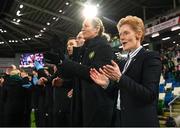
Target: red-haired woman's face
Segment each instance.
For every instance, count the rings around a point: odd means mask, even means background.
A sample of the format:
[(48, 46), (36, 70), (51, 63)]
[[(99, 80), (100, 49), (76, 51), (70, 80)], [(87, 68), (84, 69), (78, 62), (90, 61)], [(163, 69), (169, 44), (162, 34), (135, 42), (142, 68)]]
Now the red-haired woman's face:
[(126, 24), (122, 25), (119, 29), (119, 33), (120, 41), (123, 47), (123, 50), (126, 51), (130, 51), (139, 47), (141, 43), (140, 44), (140, 39), (136, 37), (138, 36), (137, 32), (133, 30), (131, 26), (129, 24)]

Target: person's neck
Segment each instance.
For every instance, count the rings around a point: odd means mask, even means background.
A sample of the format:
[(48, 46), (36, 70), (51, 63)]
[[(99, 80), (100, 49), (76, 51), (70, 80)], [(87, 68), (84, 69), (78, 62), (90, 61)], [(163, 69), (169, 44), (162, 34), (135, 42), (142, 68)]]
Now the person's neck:
[(92, 39), (98, 36), (98, 34), (94, 34), (96, 35), (93, 35), (87, 39), (85, 40), (87, 41)]
[(139, 48), (140, 47), (142, 46), (140, 45), (138, 45), (138, 46), (129, 50), (128, 53), (132, 52)]

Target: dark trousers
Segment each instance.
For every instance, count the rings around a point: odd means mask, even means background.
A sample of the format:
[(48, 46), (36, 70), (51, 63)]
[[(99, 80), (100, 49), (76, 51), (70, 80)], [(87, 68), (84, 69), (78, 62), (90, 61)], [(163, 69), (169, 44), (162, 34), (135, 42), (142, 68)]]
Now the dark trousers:
[(70, 117), (70, 113), (68, 112), (56, 112), (58, 113), (54, 113), (54, 118), (53, 122), (54, 120), (54, 125), (52, 126), (57, 127), (68, 127), (72, 125), (70, 125), (71, 121), (70, 123), (71, 118)]
[(115, 127), (120, 127), (121, 125), (121, 111), (117, 109), (114, 110), (113, 118), (112, 121), (113, 119), (112, 126)]

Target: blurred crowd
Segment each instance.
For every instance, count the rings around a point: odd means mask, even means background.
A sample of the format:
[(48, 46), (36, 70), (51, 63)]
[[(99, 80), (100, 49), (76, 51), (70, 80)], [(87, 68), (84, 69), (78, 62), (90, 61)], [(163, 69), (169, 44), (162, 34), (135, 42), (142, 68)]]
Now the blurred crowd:
[(169, 78), (169, 74), (172, 74), (175, 80), (179, 82), (180, 80), (180, 49), (177, 48), (179, 47), (174, 46), (176, 47), (172, 47), (167, 49), (161, 50), (161, 58), (163, 66), (162, 67), (162, 73), (165, 80), (167, 80)]

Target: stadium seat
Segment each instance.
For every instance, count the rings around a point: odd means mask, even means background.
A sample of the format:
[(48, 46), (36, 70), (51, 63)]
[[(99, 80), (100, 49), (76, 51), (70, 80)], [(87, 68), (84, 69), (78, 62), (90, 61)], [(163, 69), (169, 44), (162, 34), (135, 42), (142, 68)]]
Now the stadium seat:
[(166, 92), (165, 99), (165, 106), (168, 107), (168, 103), (172, 100), (173, 100), (174, 96), (172, 92), (171, 91), (167, 91), (169, 92)]
[(165, 88), (164, 84), (160, 84), (159, 87), (159, 93), (164, 93), (165, 91), (165, 90), (164, 86)]

